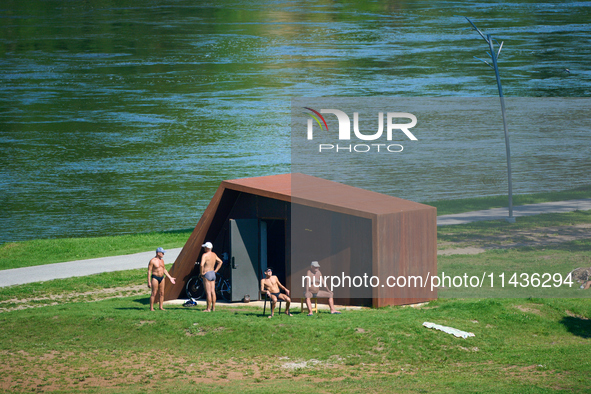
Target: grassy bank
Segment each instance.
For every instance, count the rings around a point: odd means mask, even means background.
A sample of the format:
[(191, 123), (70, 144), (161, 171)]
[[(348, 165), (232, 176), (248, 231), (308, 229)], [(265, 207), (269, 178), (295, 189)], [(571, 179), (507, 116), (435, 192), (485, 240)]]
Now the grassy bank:
[(147, 293), (146, 269), (129, 270), (110, 272), (87, 276), (53, 280), (45, 282), (37, 282), (0, 288), (0, 312), (9, 311), (20, 308), (30, 308), (67, 303), (75, 301), (93, 301), (113, 296), (117, 289), (123, 289), (131, 294)]
[[(537, 297), (560, 298), (591, 298), (591, 291), (583, 291), (579, 289), (580, 284), (577, 280), (570, 281), (567, 274), (579, 267), (591, 267), (591, 240), (569, 242), (556, 246), (541, 248), (497, 249), (474, 255), (464, 255), (438, 256), (438, 277), (448, 277), (443, 283), (445, 289), (438, 292), (439, 298), (486, 298), (532, 298)], [(450, 284), (454, 277), (475, 278), (467, 285), (458, 279), (456, 285)], [(484, 277), (482, 285), (479, 284)]]
[(54, 239), (35, 240), (20, 242), (11, 242), (0, 245), (0, 270), (79, 260), (144, 252), (152, 250), (159, 246), (165, 249), (183, 247), (190, 235), (193, 229), (184, 230), (99, 237)]
[[(220, 308), (214, 313), (201, 313), (202, 308), (169, 307), (166, 312), (148, 312), (148, 298), (143, 295), (90, 303), (75, 303), (0, 314), (0, 349), (4, 359), (0, 377), (0, 387), (5, 392), (34, 391), (87, 392), (193, 392), (197, 391), (270, 393), (297, 392), (512, 392), (543, 393), (563, 390), (584, 392), (588, 386), (591, 303), (587, 300), (530, 299), (526, 300), (439, 300), (417, 308), (392, 307), (360, 311), (347, 311), (339, 316), (322, 313), (311, 318), (297, 312), (292, 318), (285, 316), (269, 319), (260, 316), (260, 308)], [(463, 339), (422, 327), (425, 320), (475, 333), (475, 337)]]

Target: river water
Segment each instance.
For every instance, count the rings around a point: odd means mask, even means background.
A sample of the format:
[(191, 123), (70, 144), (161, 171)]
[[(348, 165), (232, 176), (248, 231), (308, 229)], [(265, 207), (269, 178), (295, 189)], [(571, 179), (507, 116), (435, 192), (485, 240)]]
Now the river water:
[[(15, 1), (5, 0), (0, 7), (0, 205), (0, 241), (131, 233), (194, 227), (221, 180), (283, 173), (291, 171), (290, 111), (292, 97), (494, 97), (498, 94), (493, 71), (473, 57), (486, 58), (487, 45), (462, 17), (469, 16), (481, 30), (504, 42), (499, 64), (505, 96), (534, 98), (589, 97), (591, 90), (591, 2), (505, 2), (501, 3), (434, 1), (243, 1), (221, 0), (210, 4), (192, 1)], [(589, 183), (588, 137), (581, 134), (521, 134), (515, 131), (515, 152), (539, 151), (536, 143), (553, 152), (539, 160), (545, 167), (529, 179), (527, 164), (514, 183), (514, 193), (565, 189)], [(445, 156), (445, 165), (462, 171), (422, 171), (419, 179), (400, 190), (382, 189), (385, 180), (375, 177), (356, 185), (418, 201), (507, 193), (501, 167), (492, 176), (474, 172), (469, 187), (459, 187), (471, 170), (460, 154)], [(568, 146), (558, 149), (556, 143), (570, 140)], [(501, 128), (500, 160), (504, 157)], [(413, 166), (412, 157), (404, 165)]]

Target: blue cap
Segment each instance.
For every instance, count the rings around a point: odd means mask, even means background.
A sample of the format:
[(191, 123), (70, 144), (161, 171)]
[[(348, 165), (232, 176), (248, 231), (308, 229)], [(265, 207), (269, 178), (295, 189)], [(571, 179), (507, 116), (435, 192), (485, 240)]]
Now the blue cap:
[(164, 253), (165, 253), (165, 251), (162, 247), (158, 247), (156, 251), (156, 253), (161, 253), (159, 252)]

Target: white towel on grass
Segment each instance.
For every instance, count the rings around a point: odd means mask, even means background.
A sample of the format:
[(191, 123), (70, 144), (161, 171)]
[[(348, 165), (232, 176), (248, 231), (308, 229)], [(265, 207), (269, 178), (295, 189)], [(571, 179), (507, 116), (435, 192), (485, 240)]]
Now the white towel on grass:
[(429, 322), (424, 322), (423, 325), (424, 326), (428, 328), (432, 328), (438, 330), (440, 330), (458, 337), (466, 338), (475, 336), (475, 334), (470, 332), (466, 332), (455, 328), (444, 326), (437, 324)]

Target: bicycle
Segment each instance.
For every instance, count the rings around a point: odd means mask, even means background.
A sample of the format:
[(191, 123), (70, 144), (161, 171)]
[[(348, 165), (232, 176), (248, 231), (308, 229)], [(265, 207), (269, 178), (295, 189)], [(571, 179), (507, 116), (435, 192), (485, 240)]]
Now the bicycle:
[[(202, 279), (199, 275), (197, 275), (190, 278), (187, 282), (185, 290), (187, 295), (189, 298), (198, 299), (204, 298), (205, 294), (205, 290)], [(218, 272), (217, 271), (216, 276), (215, 286), (216, 294), (226, 301), (231, 301), (231, 286), (230, 281)]]

